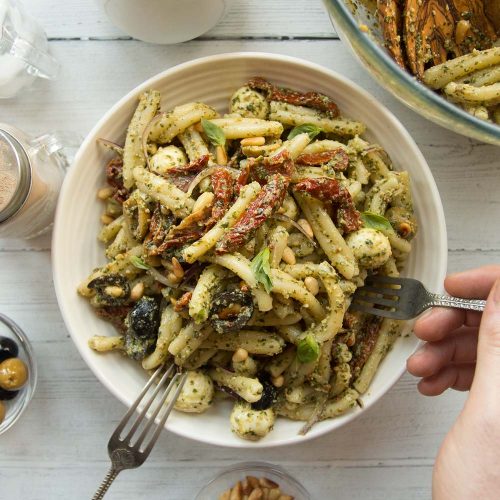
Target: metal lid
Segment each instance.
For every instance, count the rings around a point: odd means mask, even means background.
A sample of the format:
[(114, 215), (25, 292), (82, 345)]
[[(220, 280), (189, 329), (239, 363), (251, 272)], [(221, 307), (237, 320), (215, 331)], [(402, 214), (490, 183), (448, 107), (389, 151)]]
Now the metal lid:
[(13, 216), (24, 204), (29, 194), (31, 185), (31, 169), (29, 157), (20, 142), (13, 136), (4, 130), (0, 128), (0, 223)]

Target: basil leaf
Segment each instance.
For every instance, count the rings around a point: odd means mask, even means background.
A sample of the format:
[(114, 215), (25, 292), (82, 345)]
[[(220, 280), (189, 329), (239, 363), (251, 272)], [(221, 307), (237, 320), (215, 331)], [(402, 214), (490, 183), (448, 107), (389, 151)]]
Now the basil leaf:
[(392, 233), (393, 229), (389, 221), (384, 217), (380, 215), (370, 212), (361, 212), (361, 220), (363, 221), (364, 227), (371, 228), (383, 232), (387, 232), (388, 231)]
[(136, 256), (131, 256), (129, 260), (136, 268), (146, 270), (150, 269), (150, 266), (145, 263), (140, 257)]
[(251, 264), (251, 269), (255, 276), (258, 283), (261, 283), (264, 287), (268, 294), (272, 289), (273, 284), (270, 275), (270, 265), (269, 261), (270, 257), (270, 252), (268, 247), (266, 247), (253, 258)]
[(309, 334), (297, 344), (297, 356), (298, 360), (302, 363), (307, 363), (315, 361), (319, 356), (320, 352), (320, 348), (318, 343), (313, 336)]
[(296, 136), (303, 133), (308, 133), (311, 140), (312, 140), (318, 135), (322, 132), (322, 129), (313, 124), (304, 124), (299, 126), (294, 127), (290, 132), (287, 138), (288, 140), (292, 139)]
[(222, 129), (217, 125), (208, 120), (201, 118), (201, 124), (203, 128), (205, 133), (210, 141), (214, 146), (224, 146), (226, 141), (225, 135)]

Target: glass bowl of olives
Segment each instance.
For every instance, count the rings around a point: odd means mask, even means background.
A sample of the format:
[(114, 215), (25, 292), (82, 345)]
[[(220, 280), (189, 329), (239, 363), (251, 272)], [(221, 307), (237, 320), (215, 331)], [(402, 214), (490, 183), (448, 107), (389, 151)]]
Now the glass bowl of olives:
[(36, 363), (32, 347), (27, 337), (18, 325), (8, 317), (0, 313), (0, 435), (16, 423), (28, 405), (34, 393), (37, 380), (37, 374)]

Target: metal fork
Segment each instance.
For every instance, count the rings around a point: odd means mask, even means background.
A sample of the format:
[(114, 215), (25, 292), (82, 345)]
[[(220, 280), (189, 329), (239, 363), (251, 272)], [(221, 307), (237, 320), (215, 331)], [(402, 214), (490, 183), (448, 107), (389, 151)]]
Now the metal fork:
[[(125, 437), (120, 436), (144, 398), (164, 367), (160, 366), (150, 378), (137, 398), (118, 425), (108, 443), (108, 453), (112, 463), (111, 467), (92, 500), (101, 500), (116, 477), (122, 470), (136, 468), (143, 464), (149, 455), (157, 440), (186, 380), (187, 373), (177, 373), (173, 376), (168, 385), (159, 398), (157, 396), (174, 370), (173, 364), (164, 373), (141, 411)], [(140, 426), (145, 420), (147, 422), (138, 438), (132, 441)], [(157, 398), (159, 402), (153, 410), (148, 421), (147, 412)], [(164, 406), (167, 399), (172, 389), (178, 382), (178, 385), (171, 400)], [(153, 434), (144, 446), (141, 446), (153, 427), (155, 426)], [(164, 412), (158, 424), (154, 421), (164, 407)]]
[(351, 309), (375, 315), (393, 319), (404, 320), (414, 318), (430, 307), (443, 307), (463, 309), (478, 311), (483, 311), (486, 303), (484, 300), (466, 299), (432, 293), (427, 291), (423, 284), (415, 279), (374, 275), (368, 277), (365, 282), (365, 286), (358, 288), (355, 293), (351, 305)]

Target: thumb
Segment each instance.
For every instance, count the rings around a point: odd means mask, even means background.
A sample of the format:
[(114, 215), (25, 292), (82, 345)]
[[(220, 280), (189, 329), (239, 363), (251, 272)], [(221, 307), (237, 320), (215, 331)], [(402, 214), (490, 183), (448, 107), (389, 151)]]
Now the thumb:
[(495, 399), (500, 407), (500, 399), (498, 395), (498, 389), (500, 386), (500, 279), (497, 279), (490, 292), (487, 301), (482, 317), (479, 332), (476, 369), (473, 383), (471, 389), (471, 394), (491, 404)]

